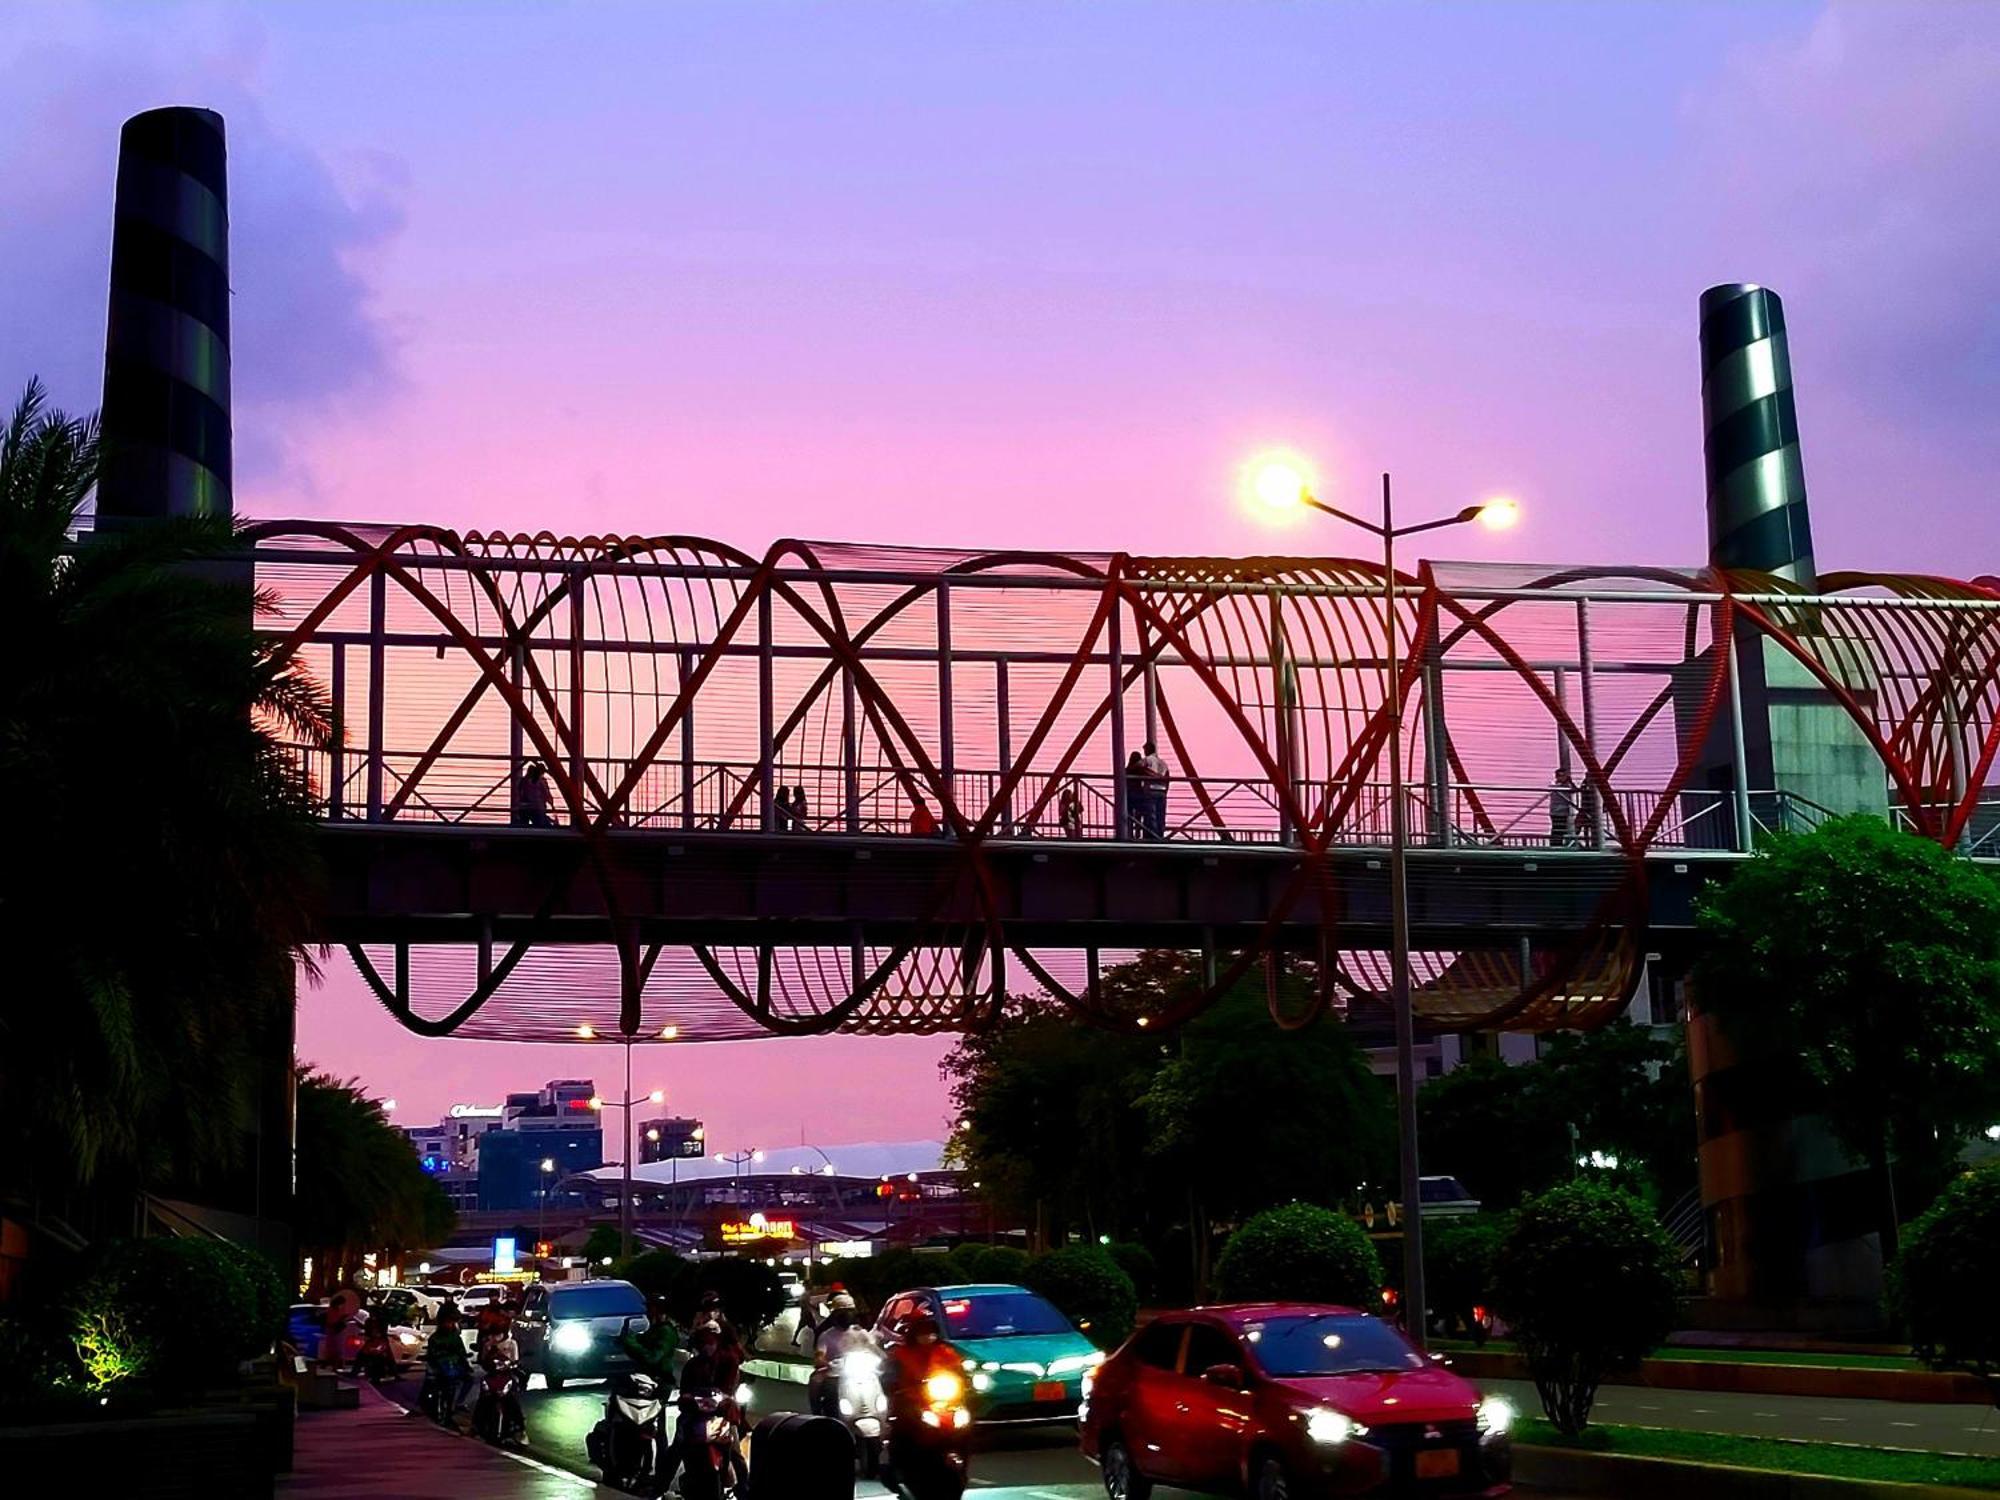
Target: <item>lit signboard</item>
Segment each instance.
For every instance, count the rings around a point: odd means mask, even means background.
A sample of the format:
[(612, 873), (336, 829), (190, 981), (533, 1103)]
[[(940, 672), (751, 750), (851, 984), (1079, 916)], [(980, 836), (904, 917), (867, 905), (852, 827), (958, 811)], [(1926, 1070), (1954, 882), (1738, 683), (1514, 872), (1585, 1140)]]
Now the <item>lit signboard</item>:
[(517, 1243), (514, 1237), (495, 1237), (493, 1248), (493, 1270), (496, 1274), (507, 1275), (515, 1272), (517, 1268)]
[(724, 1245), (744, 1245), (770, 1240), (790, 1240), (795, 1238), (796, 1223), (790, 1219), (768, 1219), (759, 1213), (746, 1221), (723, 1221), (718, 1228)]
[(454, 1119), (497, 1119), (502, 1117), (503, 1108), (499, 1106), (486, 1107), (460, 1103), (452, 1105), (449, 1110), (449, 1116)]

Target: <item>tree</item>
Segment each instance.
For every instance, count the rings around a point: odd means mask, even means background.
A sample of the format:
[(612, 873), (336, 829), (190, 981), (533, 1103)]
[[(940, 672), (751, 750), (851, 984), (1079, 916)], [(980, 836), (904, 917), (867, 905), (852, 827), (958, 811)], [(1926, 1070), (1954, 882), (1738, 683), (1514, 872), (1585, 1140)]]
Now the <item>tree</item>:
[(1038, 1244), (1060, 1243), (1077, 1224), (1090, 1236), (1118, 1229), (1136, 1208), (1144, 1162), (1144, 1120), (1133, 1106), (1159, 1057), (1158, 1039), (1128, 1037), (1086, 1027), (1052, 1001), (1017, 997), (992, 1031), (966, 1036), (943, 1063), (959, 1120), (952, 1150), (997, 1204), (1028, 1217), (1038, 1230)]
[(592, 1227), (583, 1248), (583, 1255), (587, 1265), (595, 1269), (621, 1258), (625, 1252), (620, 1230), (614, 1226), (600, 1224)]
[(0, 678), (0, 804), (8, 808), (7, 857), (0, 861), (0, 941), (11, 955), (9, 981), (0, 991), (0, 1187), (53, 1204), (93, 1181), (103, 1202), (134, 1185), (196, 1187), (241, 1161), (261, 1068), (284, 1036), (294, 967), (311, 939), (318, 886), (309, 787), (281, 740), (324, 746), (330, 733), (327, 701), (309, 679), (256, 634), (251, 593), (195, 565), (234, 547), (226, 520), (168, 520), (68, 542), (97, 475), (97, 426), (47, 409), (33, 382), (0, 432), (0, 631), (10, 659)]
[(1580, 1179), (1528, 1199), (1496, 1251), (1492, 1270), (1495, 1303), (1526, 1358), (1548, 1419), (1565, 1435), (1573, 1436), (1584, 1428), (1604, 1374), (1633, 1365), (1658, 1346), (1672, 1326), (1677, 1286), (1676, 1249), (1644, 1205), (1619, 1189)]
[(1229, 1237), (1216, 1264), (1217, 1294), (1226, 1301), (1292, 1301), (1334, 1303), (1369, 1310), (1377, 1305), (1383, 1278), (1379, 1255), (1362, 1229), (1347, 1215), (1312, 1204), (1295, 1203), (1256, 1215)]
[(1706, 944), (1695, 972), (1701, 1004), (1719, 1017), (1743, 1047), (1801, 1062), (1804, 1105), (1823, 1114), (1842, 1144), (1873, 1167), (1881, 1184), (1880, 1221), (1885, 1253), (1894, 1254), (1898, 1216), (1893, 1163), (1900, 1161), (1911, 1183), (1936, 1188), (1975, 1130), (1990, 1124), (2000, 1110), (2000, 885), (1930, 840), (1896, 831), (1875, 816), (1857, 815), (1830, 820), (1806, 835), (1776, 837), (1726, 883), (1710, 887), (1697, 902), (1697, 927)]
[(1692, 1187), (1694, 1174), (1694, 1123), (1683, 1048), (1621, 1018), (1593, 1032), (1554, 1034), (1539, 1061), (1511, 1066), (1490, 1055), (1477, 1056), (1419, 1090), (1420, 1139), (1427, 1170), (1457, 1176), (1488, 1208), (1509, 1209), (1525, 1196), (1571, 1177), (1578, 1152), (1601, 1151), (1617, 1156), (1633, 1180), (1644, 1183), (1665, 1203)]
[(354, 1082), (300, 1067), (297, 1082), (297, 1185), (294, 1226), (299, 1251), (312, 1257), (314, 1290), (331, 1286), (344, 1268), (351, 1274), (366, 1253), (417, 1250), (441, 1244), (451, 1231), (455, 1215), (442, 1189), (419, 1165), (404, 1134), (390, 1125), (380, 1105)]
[(1101, 1348), (1117, 1348), (1131, 1332), (1137, 1312), (1137, 1294), (1131, 1279), (1103, 1249), (1093, 1245), (1070, 1245), (1038, 1257), (1028, 1266), (1023, 1282), (1056, 1306)]
[(1993, 1383), (2000, 1374), (2000, 1305), (1993, 1293), (2000, 1280), (2000, 1164), (1990, 1164), (1955, 1180), (1910, 1227), (1890, 1277), (1890, 1302), (1907, 1326), (1913, 1347), (1919, 1358), (1937, 1368), (1963, 1368)]

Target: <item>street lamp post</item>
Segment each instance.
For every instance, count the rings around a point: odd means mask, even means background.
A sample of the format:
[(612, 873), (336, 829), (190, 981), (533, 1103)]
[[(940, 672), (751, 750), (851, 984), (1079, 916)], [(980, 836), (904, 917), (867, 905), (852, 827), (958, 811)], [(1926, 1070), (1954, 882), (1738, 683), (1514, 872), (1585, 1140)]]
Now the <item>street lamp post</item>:
[(765, 1153), (760, 1147), (733, 1153), (716, 1153), (716, 1159), (732, 1166), (732, 1195), (740, 1208), (742, 1202), (740, 1181), (743, 1165), (765, 1161)]
[(556, 1164), (552, 1158), (544, 1157), (539, 1164), (540, 1182), (536, 1244), (536, 1254), (539, 1262), (541, 1253), (540, 1246), (543, 1241), (545, 1232), (546, 1203), (551, 1174), (555, 1171)]
[(1300, 468), (1281, 460), (1271, 460), (1251, 475), (1252, 496), (1268, 507), (1303, 506), (1351, 524), (1377, 537), (1382, 542), (1390, 785), (1390, 837), (1391, 1007), (1395, 1032), (1404, 1269), (1403, 1302), (1406, 1334), (1422, 1349), (1427, 1341), (1427, 1307), (1423, 1259), (1407, 874), (1408, 838), (1401, 753), (1403, 719), (1395, 544), (1397, 539), (1478, 520), (1495, 530), (1512, 525), (1519, 512), (1513, 500), (1497, 500), (1465, 508), (1452, 515), (1400, 528), (1394, 522), (1391, 475), (1382, 474), (1380, 523), (1373, 522), (1318, 500)]
[(658, 1105), (665, 1101), (666, 1095), (664, 1089), (654, 1089), (642, 1098), (636, 1100), (632, 1094), (631, 1067), (632, 1043), (628, 1038), (624, 1044), (625, 1058), (624, 1097), (618, 1101), (607, 1101), (594, 1095), (589, 1102), (591, 1109), (601, 1112), (605, 1108), (622, 1109), (622, 1127), (620, 1217), (621, 1253), (629, 1255), (633, 1251), (632, 1200), (632, 1161), (634, 1145), (633, 1112), (637, 1103), (643, 1102)]

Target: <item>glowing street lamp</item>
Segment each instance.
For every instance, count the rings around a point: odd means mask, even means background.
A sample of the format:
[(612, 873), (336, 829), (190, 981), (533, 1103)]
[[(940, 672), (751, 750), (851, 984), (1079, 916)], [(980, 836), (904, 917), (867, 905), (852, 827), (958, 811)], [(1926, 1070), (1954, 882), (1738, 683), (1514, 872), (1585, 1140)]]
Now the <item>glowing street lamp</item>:
[(1277, 524), (1292, 523), (1311, 510), (1339, 519), (1378, 538), (1382, 544), (1390, 790), (1391, 1006), (1395, 1024), (1404, 1266), (1404, 1332), (1421, 1348), (1426, 1342), (1427, 1308), (1424, 1283), (1417, 1122), (1407, 868), (1407, 833), (1402, 760), (1402, 704), (1395, 543), (1401, 538), (1477, 521), (1493, 531), (1513, 526), (1520, 516), (1518, 503), (1500, 496), (1432, 520), (1399, 527), (1394, 518), (1390, 474), (1382, 474), (1380, 521), (1372, 521), (1323, 502), (1315, 494), (1311, 466), (1293, 452), (1274, 451), (1256, 456), (1244, 468), (1240, 482), (1248, 507)]

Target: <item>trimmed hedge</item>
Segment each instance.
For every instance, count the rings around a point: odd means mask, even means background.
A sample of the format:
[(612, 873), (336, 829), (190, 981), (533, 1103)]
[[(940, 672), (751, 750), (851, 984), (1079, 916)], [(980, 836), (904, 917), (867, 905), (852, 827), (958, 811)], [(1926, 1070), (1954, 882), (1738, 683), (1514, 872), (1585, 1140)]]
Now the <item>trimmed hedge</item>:
[(1906, 1323), (1915, 1354), (1934, 1368), (1959, 1368), (1987, 1378), (2000, 1371), (2000, 1302), (1993, 1293), (2000, 1284), (2000, 1165), (1990, 1165), (1952, 1181), (1929, 1209), (1908, 1227), (1890, 1277), (1890, 1305)]
[(1114, 1348), (1130, 1336), (1139, 1302), (1131, 1279), (1105, 1251), (1095, 1246), (1073, 1245), (1049, 1253), (1030, 1263), (1023, 1279), (1024, 1284), (1050, 1301), (1103, 1349)]
[(1378, 1306), (1383, 1277), (1379, 1255), (1362, 1229), (1344, 1214), (1313, 1204), (1295, 1203), (1255, 1215), (1229, 1237), (1216, 1263), (1214, 1277), (1218, 1296), (1225, 1301), (1292, 1301), (1339, 1304), (1371, 1311)]

